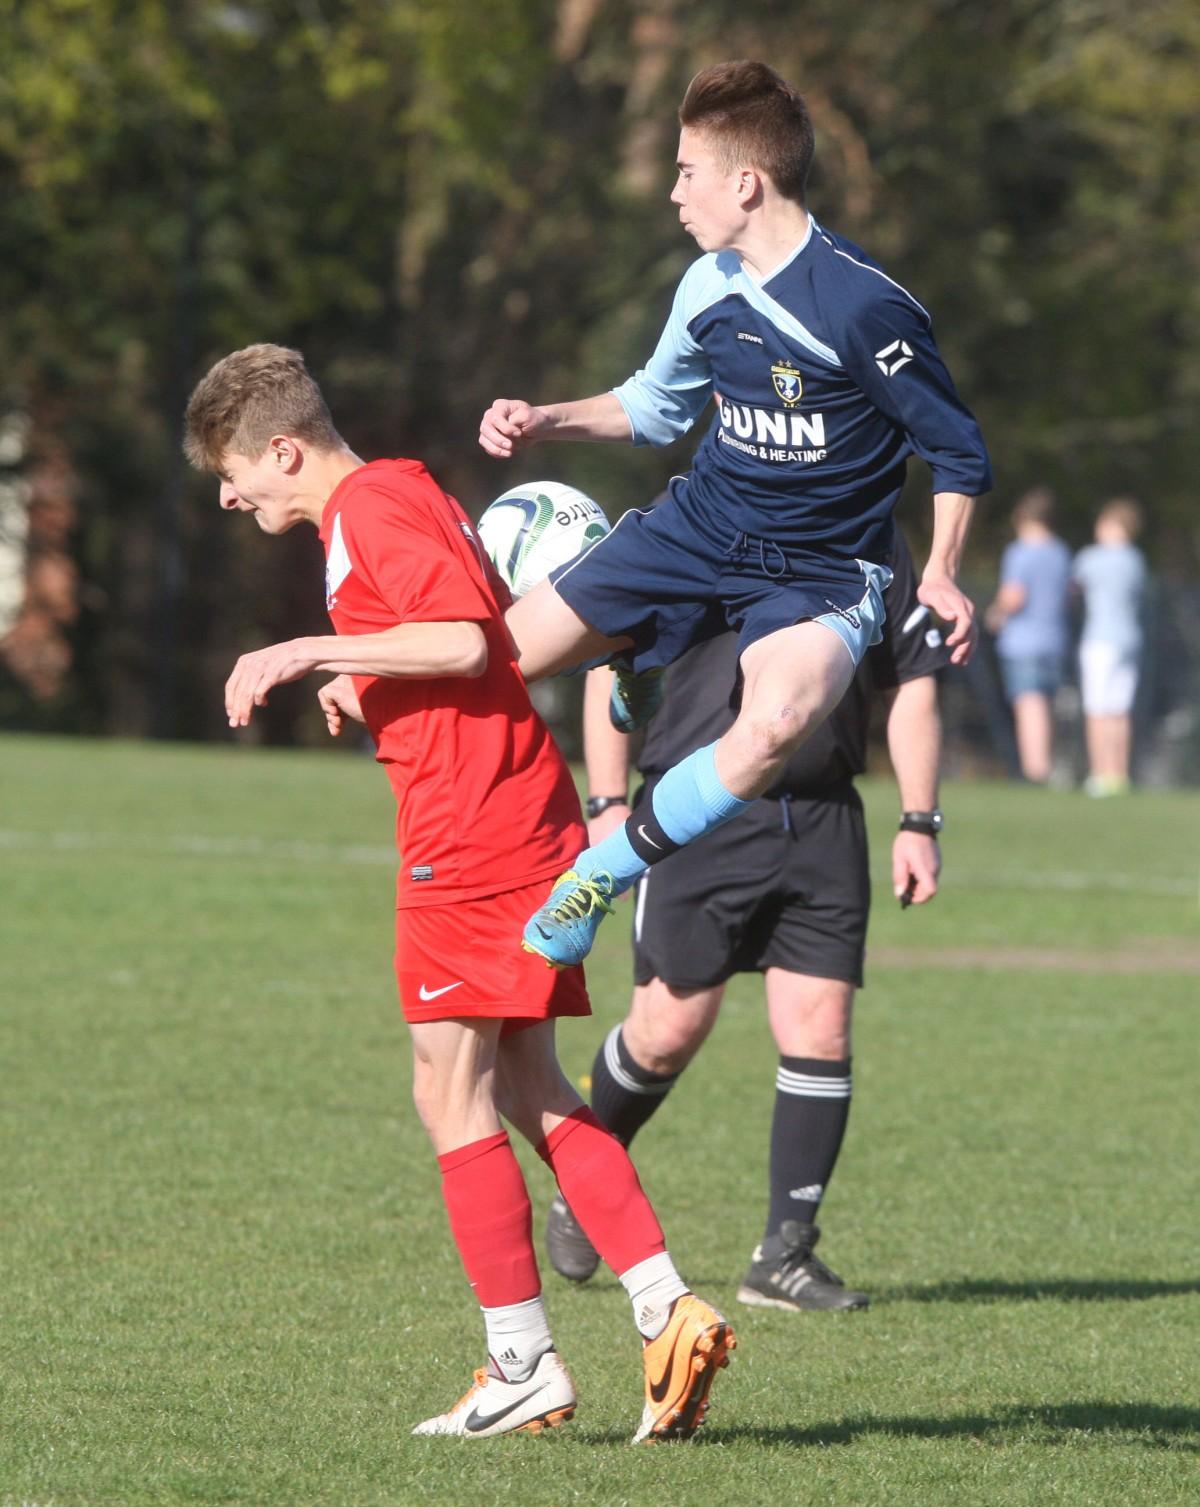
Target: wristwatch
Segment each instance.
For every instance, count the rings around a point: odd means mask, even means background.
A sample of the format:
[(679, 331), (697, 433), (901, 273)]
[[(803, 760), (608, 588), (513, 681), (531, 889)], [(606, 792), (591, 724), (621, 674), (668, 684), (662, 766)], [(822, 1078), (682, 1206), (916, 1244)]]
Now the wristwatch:
[(939, 807), (926, 811), (903, 811), (899, 827), (900, 831), (916, 832), (936, 839), (944, 827), (944, 815)]
[(587, 819), (591, 820), (597, 817), (612, 806), (629, 804), (626, 795), (612, 795), (610, 796), (589, 796), (586, 801), (585, 808)]

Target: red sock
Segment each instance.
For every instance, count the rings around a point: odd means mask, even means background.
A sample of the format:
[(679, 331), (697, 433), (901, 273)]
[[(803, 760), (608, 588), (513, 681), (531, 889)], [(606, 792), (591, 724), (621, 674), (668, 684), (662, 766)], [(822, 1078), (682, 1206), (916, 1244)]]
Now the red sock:
[(586, 1106), (581, 1106), (559, 1124), (537, 1147), (539, 1156), (551, 1167), (565, 1201), (603, 1260), (619, 1276), (637, 1263), (666, 1250), (664, 1234), (626, 1150)]
[(439, 1156), (443, 1192), (453, 1237), (477, 1301), (486, 1309), (524, 1302), (539, 1295), (541, 1287), (532, 1240), (532, 1212), (526, 1186), (506, 1132), (502, 1131)]

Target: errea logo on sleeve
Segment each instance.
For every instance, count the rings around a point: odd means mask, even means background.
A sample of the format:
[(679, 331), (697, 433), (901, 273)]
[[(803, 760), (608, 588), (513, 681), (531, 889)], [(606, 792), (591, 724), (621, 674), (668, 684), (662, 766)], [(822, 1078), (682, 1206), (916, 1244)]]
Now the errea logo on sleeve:
[(913, 351), (906, 341), (897, 339), (875, 354), (876, 364), (885, 376), (891, 377), (914, 359)]

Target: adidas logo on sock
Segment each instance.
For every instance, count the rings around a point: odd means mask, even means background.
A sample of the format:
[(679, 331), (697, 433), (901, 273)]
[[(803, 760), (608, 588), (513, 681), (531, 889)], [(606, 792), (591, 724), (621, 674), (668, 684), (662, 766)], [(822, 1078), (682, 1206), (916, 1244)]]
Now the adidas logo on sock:
[(506, 1366), (514, 1366), (519, 1364), (520, 1358), (513, 1349), (509, 1347), (497, 1357), (500, 1364)]
[(659, 1315), (659, 1308), (644, 1304), (637, 1317), (636, 1321), (639, 1328), (642, 1328), (653, 1322)]

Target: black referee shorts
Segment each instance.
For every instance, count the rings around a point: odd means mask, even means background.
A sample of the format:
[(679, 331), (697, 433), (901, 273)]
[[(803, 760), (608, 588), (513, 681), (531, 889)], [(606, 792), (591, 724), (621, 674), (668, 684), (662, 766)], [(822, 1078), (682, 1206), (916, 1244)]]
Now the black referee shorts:
[(635, 887), (633, 941), (635, 980), (641, 985), (656, 977), (678, 989), (701, 989), (722, 983), (734, 974), (778, 967), (807, 975), (840, 980), (861, 987), (870, 894), (866, 832), (861, 799), (852, 785), (843, 785), (818, 798), (760, 799), (738, 816), (650, 868)]

